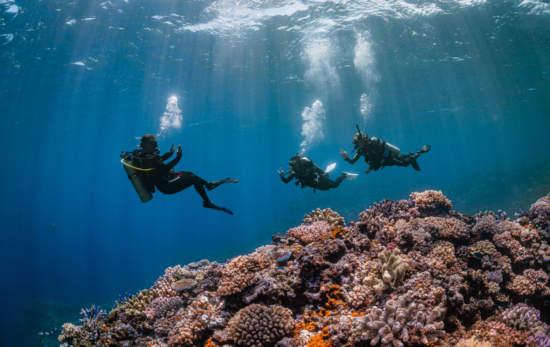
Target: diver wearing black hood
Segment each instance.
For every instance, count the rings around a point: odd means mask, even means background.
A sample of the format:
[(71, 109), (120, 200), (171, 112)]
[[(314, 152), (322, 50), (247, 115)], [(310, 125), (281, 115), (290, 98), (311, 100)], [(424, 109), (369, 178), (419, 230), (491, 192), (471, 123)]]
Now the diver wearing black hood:
[(373, 170), (376, 171), (387, 166), (399, 166), (406, 167), (410, 165), (417, 171), (421, 171), (416, 159), (421, 155), (430, 151), (431, 145), (424, 145), (415, 155), (412, 151), (408, 154), (399, 155), (400, 149), (386, 142), (375, 137), (369, 138), (368, 135), (362, 135), (357, 125), (358, 132), (352, 141), (354, 145), (354, 151), (357, 150), (355, 155), (351, 160), (348, 156), (348, 153), (343, 150), (339, 151), (346, 162), (354, 165), (361, 156), (365, 156), (365, 162), (369, 164), (369, 168), (365, 170), (366, 175)]
[(163, 194), (174, 194), (193, 186), (203, 200), (203, 207), (223, 211), (233, 216), (233, 212), (223, 207), (218, 207), (211, 202), (206, 193), (205, 188), (210, 191), (224, 183), (238, 183), (237, 179), (228, 179), (212, 182), (205, 181), (191, 172), (187, 171), (174, 172), (173, 169), (181, 159), (182, 155), (181, 144), (176, 153), (176, 158), (167, 164), (163, 163), (172, 156), (175, 150), (173, 144), (169, 152), (161, 156), (157, 155), (161, 152), (157, 148), (157, 142), (154, 136), (149, 134), (142, 137), (140, 145), (138, 145), (142, 150), (134, 150), (133, 156), (135, 161), (139, 164), (142, 169), (150, 169), (147, 174), (152, 184), (151, 190), (154, 192), (154, 186)]
[(307, 187), (311, 187), (318, 190), (326, 191), (332, 188), (338, 188), (341, 182), (345, 179), (351, 180), (357, 177), (357, 175), (344, 172), (334, 181), (329, 178), (330, 172), (326, 172), (313, 163), (309, 158), (298, 155), (292, 157), (289, 166), (290, 166), (287, 172), (291, 174), (286, 178), (282, 168), (278, 170), (281, 180), (285, 183), (289, 183), (294, 178), (296, 178), (295, 185), (301, 185), (302, 188)]

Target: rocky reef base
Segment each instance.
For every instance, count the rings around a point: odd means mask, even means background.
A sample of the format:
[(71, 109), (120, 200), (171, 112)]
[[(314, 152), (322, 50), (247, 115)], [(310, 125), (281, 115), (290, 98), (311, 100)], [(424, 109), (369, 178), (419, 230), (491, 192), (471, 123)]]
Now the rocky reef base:
[(393, 347), (408, 346), (549, 346), (550, 289), (547, 282), (550, 269), (550, 194), (534, 203), (528, 211), (520, 211), (512, 222), (504, 212), (481, 212), (472, 216), (453, 211), (451, 202), (439, 191), (412, 193), (409, 200), (391, 201), (385, 200), (360, 213), (358, 220), (347, 223), (339, 214), (329, 209), (314, 211), (304, 217), (303, 224), (273, 237), (273, 242), (250, 254), (236, 257), (222, 264), (205, 260), (187, 265), (168, 268), (152, 287), (133, 295), (121, 296), (109, 314), (95, 306), (82, 310), (81, 325), (64, 324), (59, 339), (65, 346), (155, 347), (218, 346), (274, 347), (373, 346)]

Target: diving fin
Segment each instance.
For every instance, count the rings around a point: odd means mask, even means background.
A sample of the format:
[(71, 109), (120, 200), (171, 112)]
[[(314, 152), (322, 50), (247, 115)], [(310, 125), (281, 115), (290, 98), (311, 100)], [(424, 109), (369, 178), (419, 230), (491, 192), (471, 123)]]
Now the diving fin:
[(346, 180), (350, 180), (349, 181), (353, 180), (358, 177), (358, 174), (356, 174), (344, 172), (343, 174), (347, 175), (346, 176)]
[(411, 165), (413, 168), (414, 169), (417, 171), (421, 171), (421, 170), (416, 160), (416, 159), (413, 158), (412, 162), (411, 160)]
[(330, 174), (334, 169), (336, 167), (336, 163), (332, 163), (334, 164), (330, 164), (329, 167), (328, 165), (325, 171), (326, 174)]
[(426, 153), (430, 151), (431, 147), (430, 145), (425, 145), (421, 148), (420, 152), (421, 150), (421, 153)]
[(233, 213), (232, 211), (227, 209), (224, 207), (220, 207), (216, 205), (215, 205), (211, 202), (207, 202), (203, 201), (203, 207), (212, 209), (217, 210), (233, 215)]

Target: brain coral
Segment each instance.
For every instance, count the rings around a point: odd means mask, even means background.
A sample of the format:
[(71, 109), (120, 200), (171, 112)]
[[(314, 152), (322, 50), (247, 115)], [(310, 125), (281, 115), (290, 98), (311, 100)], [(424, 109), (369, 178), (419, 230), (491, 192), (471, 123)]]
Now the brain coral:
[(346, 225), (344, 218), (340, 216), (337, 212), (333, 211), (329, 208), (322, 210), (318, 208), (314, 211), (313, 211), (307, 215), (304, 215), (303, 224), (307, 224), (319, 221), (325, 221), (329, 224), (331, 228), (338, 227), (345, 227)]
[(421, 215), (426, 216), (431, 216), (441, 214), (448, 214), (452, 207), (451, 201), (444, 196), (440, 191), (428, 190), (421, 193), (415, 192), (411, 193), (411, 198), (415, 201), (417, 209)]
[(269, 267), (271, 263), (268, 255), (256, 252), (249, 255), (239, 256), (230, 261), (223, 270), (223, 276), (222, 281), (218, 289), (218, 293), (223, 296), (231, 295), (240, 291), (256, 282), (256, 272)]
[(227, 337), (238, 345), (255, 347), (272, 346), (283, 337), (290, 334), (293, 330), (294, 326), (294, 321), (290, 310), (278, 305), (268, 306), (253, 304), (241, 310), (229, 321), (227, 329)]
[(330, 229), (330, 225), (325, 221), (312, 222), (314, 223), (307, 225), (303, 225), (293, 228), (289, 229), (287, 232), (287, 237), (295, 239), (306, 244), (320, 240), (323, 237), (327, 236)]

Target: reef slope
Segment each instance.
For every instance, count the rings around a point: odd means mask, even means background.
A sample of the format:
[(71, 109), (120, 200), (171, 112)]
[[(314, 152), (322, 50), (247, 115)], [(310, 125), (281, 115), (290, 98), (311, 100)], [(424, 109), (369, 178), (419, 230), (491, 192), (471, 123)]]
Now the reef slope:
[(81, 325), (65, 324), (58, 339), (67, 346), (158, 347), (206, 346), (289, 347), (356, 346), (550, 346), (547, 323), (550, 309), (548, 278), (550, 270), (550, 194), (534, 203), (528, 211), (520, 211), (513, 222), (502, 212), (485, 212), (472, 216), (453, 211), (451, 202), (440, 191), (413, 192), (409, 200), (391, 201), (385, 200), (360, 213), (358, 220), (347, 223), (335, 211), (318, 209), (305, 216), (303, 224), (275, 236), (271, 244), (259, 248), (253, 253), (236, 257), (223, 264), (206, 261), (168, 268), (152, 287), (131, 296), (120, 297), (114, 309), (107, 313), (96, 307), (82, 310)]

